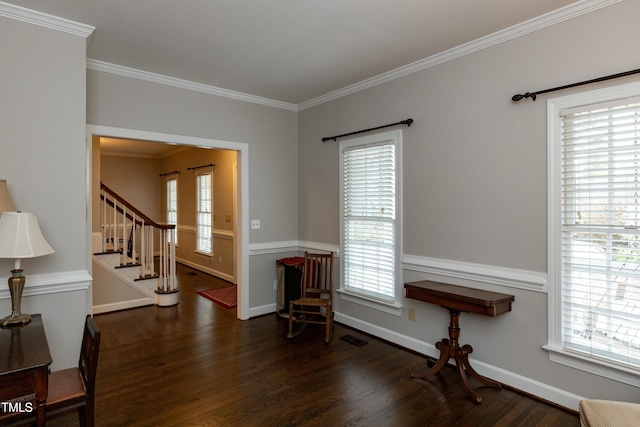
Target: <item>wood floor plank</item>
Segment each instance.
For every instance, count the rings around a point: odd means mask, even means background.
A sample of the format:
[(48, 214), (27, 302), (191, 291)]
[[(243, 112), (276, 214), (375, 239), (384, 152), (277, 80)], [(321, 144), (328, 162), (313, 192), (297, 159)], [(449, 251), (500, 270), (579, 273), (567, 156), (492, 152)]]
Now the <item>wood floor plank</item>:
[[(471, 401), (459, 382), (454, 369), (448, 368), (429, 381), (410, 378), (410, 373), (424, 369), (427, 358), (337, 324), (331, 342), (325, 345), (323, 327), (313, 327), (295, 339), (286, 339), (287, 321), (273, 314), (245, 321), (236, 320), (235, 309), (225, 309), (198, 295), (197, 291), (229, 285), (223, 281), (185, 266), (179, 266), (180, 302), (177, 307), (163, 308), (153, 306), (99, 315), (94, 318), (103, 335), (98, 370), (96, 405), (96, 423), (97, 427), (220, 426), (517, 426), (535, 427), (550, 426), (579, 427), (577, 414), (533, 399), (510, 389), (477, 388), (484, 401), (479, 405)], [(77, 415), (69, 415), (52, 420), (48, 426), (78, 427)], [(364, 338), (369, 344), (358, 347), (339, 339), (344, 333)]]

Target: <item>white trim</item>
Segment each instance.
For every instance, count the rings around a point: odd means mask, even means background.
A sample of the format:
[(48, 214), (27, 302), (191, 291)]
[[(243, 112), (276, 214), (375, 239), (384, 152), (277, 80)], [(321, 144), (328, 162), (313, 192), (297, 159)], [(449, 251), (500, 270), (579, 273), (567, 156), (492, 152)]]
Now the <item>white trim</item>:
[[(79, 270), (77, 271), (71, 271), (55, 273), (51, 273), (36, 275), (28, 275), (23, 293), (23, 297), (29, 296), (50, 294), (73, 291), (86, 290), (90, 288), (93, 279), (86, 270)], [(10, 299), (11, 297), (8, 285), (4, 285), (0, 292), (0, 299)]]
[(155, 304), (155, 298), (142, 298), (140, 299), (134, 300), (93, 306), (93, 314), (109, 313), (110, 312), (117, 311), (134, 308), (151, 305)]
[(299, 241), (281, 241), (277, 242), (252, 243), (250, 246), (250, 256), (261, 255), (282, 253), (291, 252), (296, 252), (300, 251), (299, 245)]
[(290, 252), (319, 251), (322, 252), (334, 252), (334, 257), (339, 258), (340, 254), (340, 247), (336, 245), (316, 242), (292, 240), (290, 241), (280, 241), (270, 242), (254, 243), (250, 245), (250, 256), (259, 255), (274, 254)]
[(277, 308), (277, 304), (275, 303), (271, 303), (273, 304), (269, 304), (257, 307), (250, 308), (250, 310), (249, 314), (250, 318), (261, 316), (267, 314), (275, 313)]
[(340, 188), (339, 192), (340, 238), (340, 247), (345, 248), (345, 237), (344, 194), (345, 188), (344, 177), (345, 159), (344, 153), (356, 148), (363, 148), (373, 146), (391, 146), (394, 152), (395, 160), (394, 166), (395, 190), (395, 218), (391, 222), (394, 227), (393, 237), (394, 241), (394, 249), (393, 264), (395, 271), (393, 301), (383, 302), (374, 298), (368, 297), (363, 293), (369, 291), (365, 289), (361, 295), (354, 290), (348, 290), (345, 284), (345, 266), (347, 262), (344, 256), (340, 260), (340, 284), (337, 289), (343, 299), (398, 316), (402, 315), (403, 281), (402, 267), (403, 233), (403, 129), (394, 130), (339, 141), (339, 172)]
[[(195, 237), (195, 253), (213, 258), (214, 254), (213, 236), (214, 202), (214, 185), (215, 187), (214, 172), (215, 165), (209, 165), (198, 169), (194, 171), (195, 199), (194, 221), (196, 230)], [(209, 226), (208, 235), (210, 242), (210, 246), (209, 251), (199, 249), (202, 244), (206, 242), (207, 233), (200, 233), (201, 226), (200, 219), (201, 213), (208, 218)], [(203, 200), (207, 200), (207, 196), (210, 201), (211, 207), (211, 211), (200, 211)], [(208, 177), (208, 184), (209, 189), (208, 194), (202, 189), (200, 177)], [(207, 227), (207, 224), (202, 225)]]
[[(453, 260), (440, 259), (410, 255), (402, 255), (402, 270), (433, 274), (449, 278), (462, 279), (478, 282), (476, 288), (490, 290), (490, 286), (483, 286), (483, 284), (492, 285), (498, 285), (531, 291), (544, 293), (548, 292), (547, 279), (546, 273), (464, 262)], [(274, 242), (255, 243), (250, 245), (250, 256), (295, 252), (302, 252), (306, 250), (333, 251), (336, 257), (340, 257), (340, 247), (336, 245), (306, 241), (280, 241)]]
[(95, 30), (95, 27), (58, 17), (4, 2), (0, 2), (0, 16), (24, 22), (41, 26), (47, 28), (87, 38), (87, 45), (91, 36)]
[[(218, 229), (214, 228), (212, 231), (212, 237), (216, 238), (225, 239), (235, 239), (235, 234), (233, 230)], [(182, 225), (178, 224), (177, 228), (178, 232), (187, 233), (195, 234), (196, 230), (196, 226)]]
[(548, 352), (550, 361), (564, 365), (569, 367), (587, 372), (609, 379), (637, 387), (640, 387), (640, 376), (636, 370), (631, 370), (619, 365), (602, 361), (595, 361), (593, 358), (581, 356), (580, 354), (566, 351), (560, 347), (552, 345), (546, 345), (542, 348)]
[(434, 274), (459, 279), (471, 280), (477, 282), (504, 286), (538, 292), (547, 292), (547, 274), (545, 273), (487, 265), (464, 262), (452, 260), (440, 259), (410, 255), (403, 255), (402, 262), (404, 269), (417, 272)]
[(87, 59), (87, 69), (109, 73), (217, 96), (298, 112), (326, 103), (351, 94), (389, 82), (459, 58), (499, 44), (560, 23), (617, 3), (624, 0), (583, 0), (508, 28), (451, 49), (379, 75), (306, 101), (296, 105), (291, 103), (270, 99), (158, 74), (91, 59)]
[[(482, 375), (514, 388), (578, 412), (578, 404), (584, 397), (548, 385), (518, 374), (469, 357), (470, 362), (476, 371)], [(339, 312), (335, 312), (335, 321), (405, 348), (437, 359), (440, 352), (431, 344), (375, 325)], [(426, 366), (426, 362), (423, 366), (407, 367), (407, 372), (423, 370)]]
[[(191, 261), (176, 257), (176, 262), (186, 265), (192, 268), (197, 270), (211, 275), (222, 279), (232, 283), (237, 283), (234, 277), (225, 273), (206, 267)], [(198, 254), (203, 255), (202, 252)]]
[[(238, 300), (237, 317), (243, 321), (249, 318), (250, 277), (249, 272), (249, 225), (248, 221), (249, 203), (249, 144), (245, 143), (180, 135), (88, 124), (87, 128), (88, 154), (91, 153), (91, 143), (94, 135), (130, 139), (137, 139), (185, 145), (201, 146), (236, 151), (239, 171), (239, 198), (237, 230), (237, 239), (235, 259), (237, 260), (236, 279), (238, 286)], [(88, 161), (87, 186), (90, 190), (92, 181), (89, 156)], [(91, 194), (88, 189), (87, 198), (89, 213), (91, 209)]]
[(316, 252), (314, 251), (323, 252), (333, 252), (335, 258), (340, 258), (340, 247), (335, 245), (328, 244), (316, 242), (302, 241), (298, 241), (298, 250), (302, 252), (303, 251)]
[(216, 96), (282, 109), (290, 111), (298, 111), (297, 106), (294, 104), (239, 92), (185, 80), (127, 67), (119, 65), (91, 59), (87, 59), (87, 69), (104, 72), (116, 75), (179, 88)]
[(624, 0), (583, 0), (508, 28), (451, 49), (357, 83), (298, 104), (298, 111), (314, 107), (357, 92), (377, 86), (456, 59), (548, 27), (614, 4)]
[(547, 100), (547, 225), (547, 258), (549, 287), (548, 292), (548, 344), (542, 347), (548, 352), (551, 361), (624, 383), (640, 386), (640, 377), (637, 371), (630, 371), (621, 366), (598, 359), (584, 357), (574, 352), (565, 351), (563, 347), (562, 296), (561, 284), (562, 268), (561, 254), (562, 232), (562, 218), (561, 167), (562, 155), (560, 111), (567, 108), (599, 103), (617, 99), (621, 100), (640, 95), (640, 82), (631, 83), (564, 96)]
[(228, 240), (233, 240), (235, 236), (234, 232), (231, 230), (217, 229), (213, 228), (215, 229), (212, 229), (212, 238), (216, 238)]

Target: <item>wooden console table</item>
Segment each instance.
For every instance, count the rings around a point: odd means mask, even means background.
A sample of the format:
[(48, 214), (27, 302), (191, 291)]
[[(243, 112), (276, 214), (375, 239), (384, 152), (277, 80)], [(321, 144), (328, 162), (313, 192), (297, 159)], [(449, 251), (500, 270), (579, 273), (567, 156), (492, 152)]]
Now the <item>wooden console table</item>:
[(468, 356), (474, 349), (469, 345), (460, 346), (458, 341), (460, 334), (460, 329), (458, 320), (461, 312), (469, 312), (494, 317), (511, 310), (511, 304), (514, 300), (514, 296), (505, 294), (430, 281), (420, 281), (418, 282), (405, 283), (406, 298), (417, 300), (439, 305), (447, 309), (450, 314), (449, 339), (443, 339), (435, 345), (440, 351), (439, 359), (433, 367), (422, 373), (412, 373), (411, 377), (424, 379), (437, 373), (452, 357), (455, 361), (458, 375), (465, 389), (476, 403), (481, 403), (482, 399), (469, 385), (466, 373), (488, 386), (502, 389), (500, 384), (477, 373), (470, 365)]
[[(42, 321), (41, 314), (33, 314), (29, 323), (24, 325), (0, 328), (0, 402), (18, 405), (23, 411), (35, 410), (36, 414), (37, 426), (45, 426), (45, 407), (48, 391), (48, 368), (52, 361)], [(0, 425), (20, 419), (20, 415), (5, 412), (0, 406)], [(25, 417), (32, 416), (32, 413), (24, 413)]]

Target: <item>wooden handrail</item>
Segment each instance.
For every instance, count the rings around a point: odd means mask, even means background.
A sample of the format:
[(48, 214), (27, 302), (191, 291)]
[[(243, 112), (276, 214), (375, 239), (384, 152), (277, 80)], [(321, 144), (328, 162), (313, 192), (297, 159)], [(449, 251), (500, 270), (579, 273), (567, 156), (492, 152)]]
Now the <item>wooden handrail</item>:
[[(129, 210), (135, 213), (138, 218), (144, 220), (145, 224), (157, 228), (166, 230), (171, 229), (175, 229), (175, 224), (160, 224), (151, 219), (111, 189), (101, 182), (101, 190), (110, 195), (116, 199)], [(107, 200), (107, 203), (113, 208), (113, 202)], [(128, 214), (127, 218), (133, 221), (133, 216)], [(125, 212), (119, 207), (118, 212), (122, 214)], [(140, 225), (143, 223), (141, 221), (136, 225)], [(102, 195), (101, 198), (105, 198)]]

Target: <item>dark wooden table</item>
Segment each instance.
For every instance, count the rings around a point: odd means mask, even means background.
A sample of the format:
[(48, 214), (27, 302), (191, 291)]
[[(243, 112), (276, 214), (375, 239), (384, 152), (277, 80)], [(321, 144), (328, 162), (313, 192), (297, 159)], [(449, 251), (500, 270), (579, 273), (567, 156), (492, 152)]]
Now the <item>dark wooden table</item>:
[[(32, 411), (36, 411), (37, 426), (45, 426), (45, 407), (48, 390), (48, 368), (52, 361), (45, 332), (40, 314), (33, 314), (29, 324), (0, 329), (0, 402), (11, 403), (14, 409), (19, 408), (18, 412), (22, 412), (24, 416), (32, 416)], [(19, 418), (20, 414), (9, 414), (0, 405), (0, 425), (9, 419)]]
[(425, 379), (436, 374), (452, 357), (455, 361), (458, 375), (465, 389), (476, 403), (481, 403), (482, 399), (470, 386), (467, 377), (467, 373), (489, 387), (501, 388), (500, 384), (477, 373), (471, 366), (468, 359), (468, 354), (472, 353), (473, 349), (470, 345), (460, 346), (458, 340), (460, 335), (459, 316), (461, 312), (469, 312), (494, 317), (511, 310), (511, 304), (515, 297), (511, 295), (430, 281), (415, 282), (405, 283), (406, 298), (417, 300), (439, 305), (447, 309), (450, 314), (449, 339), (444, 338), (435, 345), (440, 351), (439, 359), (433, 367), (422, 373), (412, 373), (411, 377)]

